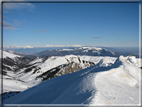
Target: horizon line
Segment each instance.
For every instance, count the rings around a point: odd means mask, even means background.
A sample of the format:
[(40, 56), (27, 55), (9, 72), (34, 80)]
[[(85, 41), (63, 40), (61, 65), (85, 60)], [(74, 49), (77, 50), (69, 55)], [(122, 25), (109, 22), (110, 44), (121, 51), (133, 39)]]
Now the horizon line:
[(7, 46), (3, 46), (3, 48), (43, 48), (56, 47), (86, 47), (84, 46), (89, 47), (89, 46), (92, 47), (142, 47), (142, 46), (104, 46), (90, 45), (52, 45), (38, 46), (33, 46), (29, 45), (21, 46), (14, 45), (11, 45)]

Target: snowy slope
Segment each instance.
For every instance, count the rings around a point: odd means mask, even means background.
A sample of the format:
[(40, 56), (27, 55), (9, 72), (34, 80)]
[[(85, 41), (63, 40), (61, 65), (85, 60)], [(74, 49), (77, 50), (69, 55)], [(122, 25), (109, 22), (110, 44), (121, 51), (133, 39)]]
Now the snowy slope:
[[(39, 83), (41, 80), (42, 79), (38, 80), (40, 79), (36, 79), (36, 77), (46, 72), (51, 69), (61, 65), (68, 64), (74, 62), (74, 63), (78, 63), (79, 65), (82, 69), (86, 68), (86, 65), (82, 62), (83, 60), (88, 61), (90, 61), (90, 60), (91, 59), (92, 59), (91, 61), (93, 62), (96, 64), (101, 60), (103, 60), (109, 59), (109, 60), (105, 62), (106, 61), (103, 61), (103, 65), (104, 64), (108, 66), (109, 64), (113, 64), (115, 62), (116, 58), (117, 57), (91, 57), (91, 55), (89, 60), (88, 58), (87, 60), (87, 58), (85, 58), (89, 56), (82, 56), (71, 55), (68, 55), (64, 56), (53, 56), (49, 58), (43, 62), (42, 63), (42, 58), (38, 59), (40, 58), (38, 58), (30, 63), (34, 64), (35, 65), (32, 65), (37, 67), (35, 68), (34, 68), (29, 72), (26, 73), (24, 72), (26, 68), (24, 70), (24, 68), (15, 75), (15, 77), (19, 78), (19, 79), (24, 81), (28, 83), (35, 84)], [(37, 68), (41, 68), (38, 70), (34, 73), (33, 73)], [(80, 58), (81, 62), (79, 62), (78, 58)], [(38, 63), (35, 62), (40, 62)], [(33, 63), (37, 63), (35, 64)]]
[[(43, 62), (42, 63), (42, 58), (38, 58), (30, 63), (31, 64), (35, 64), (32, 66), (36, 66), (36, 68), (33, 68), (31, 71), (26, 73), (24, 72), (26, 68), (24, 70), (24, 68), (15, 75), (15, 77), (17, 77), (22, 80), (28, 83), (36, 83), (37, 79), (36, 81), (36, 77), (44, 73), (45, 72), (46, 72), (51, 69), (61, 65), (67, 64), (73, 62), (79, 63), (78, 56), (72, 55), (69, 55), (65, 56), (61, 56), (63, 57), (59, 56), (53, 56), (49, 58)], [(80, 65), (82, 68), (86, 68), (85, 67), (83, 63), (80, 63)], [(40, 68), (40, 69), (35, 72), (36, 71), (34, 70), (38, 68)], [(39, 79), (37, 83), (40, 83), (38, 82), (42, 80), (40, 80)]]
[[(32, 84), (24, 82), (26, 81), (20, 80), (18, 77), (17, 79), (13, 71), (7, 70), (6, 73), (7, 71), (7, 75), (5, 75), (1, 76), (1, 73), (0, 75), (0, 79), (3, 83), (3, 86), (0, 85), (0, 88), (3, 88), (3, 93), (7, 92), (16, 91), (23, 91), (32, 86), (35, 86)], [(2, 76), (4, 78), (1, 78)], [(4, 80), (1, 80), (2, 79)]]
[[(79, 65), (81, 69), (87, 68), (89, 64), (87, 63), (83, 63), (83, 60), (86, 61), (94, 62), (96, 65), (101, 59), (103, 62), (102, 67), (103, 65), (108, 66), (114, 63), (116, 59), (116, 57), (102, 57), (96, 56), (98, 57), (90, 56), (82, 56), (68, 55), (66, 56), (53, 56), (47, 59), (43, 62), (43, 58), (37, 58), (29, 63), (34, 65), (31, 66), (26, 68), (27, 67), (25, 67), (21, 69), (16, 73), (15, 74), (12, 70), (14, 69), (13, 67), (9, 66), (8, 67), (12, 69), (11, 72), (10, 70), (6, 70), (9, 76), (5, 75), (3, 77), (3, 92), (18, 91), (23, 91), (30, 87), (31, 87), (38, 84), (43, 80), (41, 79), (36, 79), (36, 77), (37, 77), (51, 69), (60, 65), (64, 64), (68, 64), (72, 62), (73, 62)], [(26, 73), (25, 74), (25, 70), (30, 69), (28, 68), (32, 68), (30, 71)], [(60, 76), (60, 74), (58, 73), (56, 73), (56, 76)], [(80, 58), (81, 64), (78, 59), (78, 58)], [(35, 71), (37, 68), (38, 70), (35, 73)], [(34, 68), (31, 67), (36, 66), (35, 68)], [(62, 74), (65, 74), (63, 71)], [(13, 85), (14, 87), (14, 88), (12, 87)], [(109, 61), (104, 61), (107, 60)], [(17, 81), (20, 80), (22, 81)], [(12, 84), (9, 84), (10, 83)]]
[(29, 64), (39, 63), (43, 61), (43, 59), (38, 57), (37, 58), (30, 62)]
[[(18, 90), (16, 91), (20, 90), (18, 91), (22, 91), (26, 89), (27, 89), (28, 86), (22, 82), (13, 78), (13, 75), (15, 75), (13, 71), (12, 70), (14, 70), (15, 67), (13, 66), (6, 65), (4, 62), (3, 65), (4, 66), (10, 69), (11, 70), (4, 70), (3, 68), (3, 71), (7, 71), (5, 72), (9, 75), (3, 75), (3, 81), (1, 79), (1, 78), (2, 77), (0, 73), (0, 80), (3, 82), (3, 86), (3, 87), (1, 87), (1, 84), (0, 87), (1, 88), (5, 87), (4, 88), (3, 91), (3, 93), (6, 92)], [(20, 57), (22, 56), (18, 55), (15, 54), (11, 51), (8, 52), (3, 50), (3, 57), (4, 59), (9, 58), (13, 60), (15, 60), (15, 58)], [(1, 49), (0, 52), (1, 54)]]
[(11, 78), (8, 76), (3, 76), (3, 87), (0, 86), (0, 88), (3, 88), (3, 93), (7, 92), (16, 91), (23, 91), (27, 89), (27, 88), (31, 86), (31, 85), (19, 80)]
[[(24, 81), (20, 79), (15, 76), (16, 75), (15, 72), (19, 70), (17, 69), (20, 69), (20, 66), (23, 66), (24, 68), (24, 60), (25, 62), (25, 63), (31, 60), (29, 59), (31, 58), (27, 58), (24, 56), (22, 54), (11, 51), (6, 50), (8, 51), (3, 50), (3, 71), (2, 69), (3, 74), (2, 76), (0, 72), (0, 81), (4, 82), (3, 83), (3, 87), (2, 86), (1, 84), (0, 87), (1, 88), (3, 88), (3, 92), (3, 93), (7, 92), (16, 91), (23, 91), (27, 89), (28, 87), (35, 86), (29, 83), (28, 84), (24, 82)], [(0, 56), (0, 60), (2, 60), (1, 58)], [(1, 49), (0, 51), (1, 53)], [(2, 79), (4, 80), (1, 80)]]
[(98, 64), (94, 66), (84, 69), (74, 73), (68, 74), (58, 77), (52, 79), (44, 82), (38, 85), (24, 91), (10, 98), (4, 100), (4, 104), (76, 104), (103, 105), (124, 104), (124, 105), (131, 104), (138, 105), (140, 100), (139, 98), (140, 82), (140, 72), (141, 72), (139, 67), (135, 65), (135, 59), (131, 58), (132, 59), (130, 62), (129, 58), (130, 57), (125, 57), (121, 56), (115, 61), (115, 63), (110, 66), (104, 68), (101, 64), (103, 63), (101, 59)]
[[(8, 52), (7, 52), (3, 50), (3, 58), (5, 58), (9, 57), (10, 58), (21, 57), (20, 55), (16, 55), (11, 52), (12, 53)], [(0, 52), (1, 54), (1, 49)], [(0, 56), (0, 58), (1, 58), (1, 57)]]

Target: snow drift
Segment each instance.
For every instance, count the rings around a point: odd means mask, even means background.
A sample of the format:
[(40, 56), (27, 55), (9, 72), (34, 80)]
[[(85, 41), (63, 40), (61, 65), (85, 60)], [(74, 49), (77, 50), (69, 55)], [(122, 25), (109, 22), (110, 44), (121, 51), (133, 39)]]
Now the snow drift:
[(127, 57), (120, 56), (115, 62), (115, 63), (108, 67), (102, 66), (103, 61), (101, 59), (100, 61), (97, 65), (81, 70), (77, 72), (68, 74), (58, 77), (52, 79), (44, 82), (40, 84), (26, 90), (10, 98), (4, 100), (4, 104), (79, 104), (100, 105), (106, 105), (121, 104), (128, 105), (126, 104), (131, 104), (138, 105), (140, 101), (139, 97), (140, 83), (140, 72), (141, 74), (140, 67), (136, 66), (138, 62), (135, 61), (135, 58)]

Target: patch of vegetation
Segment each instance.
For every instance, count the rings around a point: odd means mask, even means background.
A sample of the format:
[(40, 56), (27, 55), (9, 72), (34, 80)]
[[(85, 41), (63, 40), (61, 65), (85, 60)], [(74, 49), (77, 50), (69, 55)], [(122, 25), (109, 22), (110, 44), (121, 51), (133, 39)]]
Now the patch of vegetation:
[(11, 66), (16, 65), (15, 61), (13, 59), (7, 58), (5, 59), (4, 57), (3, 62), (4, 63)]
[[(7, 75), (7, 72), (3, 70), (2, 69), (2, 74), (5, 75)], [(1, 73), (1, 72), (0, 71), (0, 73)]]
[(45, 81), (49, 79), (54, 78), (54, 75), (62, 68), (56, 67), (54, 70), (54, 72), (50, 72), (47, 76), (43, 78), (43, 81)]
[(23, 72), (26, 73), (30, 72), (33, 68), (37, 67), (35, 66), (31, 66), (33, 67), (28, 68)]
[[(40, 78), (44, 79), (42, 80), (45, 81), (53, 78), (58, 76), (70, 73), (79, 71), (80, 70), (85, 69), (81, 67), (83, 66), (79, 65), (81, 64), (79, 63), (70, 62), (69, 64), (60, 65), (47, 71), (36, 77), (36, 79)], [(83, 60), (83, 61), (85, 68), (88, 67), (95, 65), (95, 63), (93, 62), (91, 62)], [(33, 73), (34, 73), (41, 68), (36, 68)], [(82, 60), (79, 61), (80, 63), (81, 61)], [(77, 59), (79, 60), (79, 58)], [(68, 60), (67, 58), (66, 60)]]
[(54, 78), (56, 73), (60, 71), (60, 69), (66, 66), (66, 64), (62, 65), (60, 65), (47, 71), (36, 77), (36, 79), (41, 78), (43, 78), (43, 81), (53, 78)]
[(10, 67), (3, 65), (3, 69), (12, 70)]
[(34, 74), (38, 71), (36, 70), (40, 70), (42, 68), (38, 67), (40, 68), (35, 68), (34, 72), (32, 73)]
[(81, 63), (80, 57), (78, 57), (79, 62)]
[(88, 63), (92, 66), (96, 64), (94, 62), (90, 62)]

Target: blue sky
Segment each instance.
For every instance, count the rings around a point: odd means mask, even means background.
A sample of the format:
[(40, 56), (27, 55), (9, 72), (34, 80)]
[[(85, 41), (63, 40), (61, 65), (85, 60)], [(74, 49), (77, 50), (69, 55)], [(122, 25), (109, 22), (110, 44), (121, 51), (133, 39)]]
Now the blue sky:
[(139, 46), (139, 3), (22, 3), (18, 3), (14, 4), (10, 3), (4, 3), (3, 6), (3, 46), (15, 45), (20, 46), (28, 45), (35, 46), (56, 45), (84, 45), (105, 46), (129, 47), (134, 47)]

